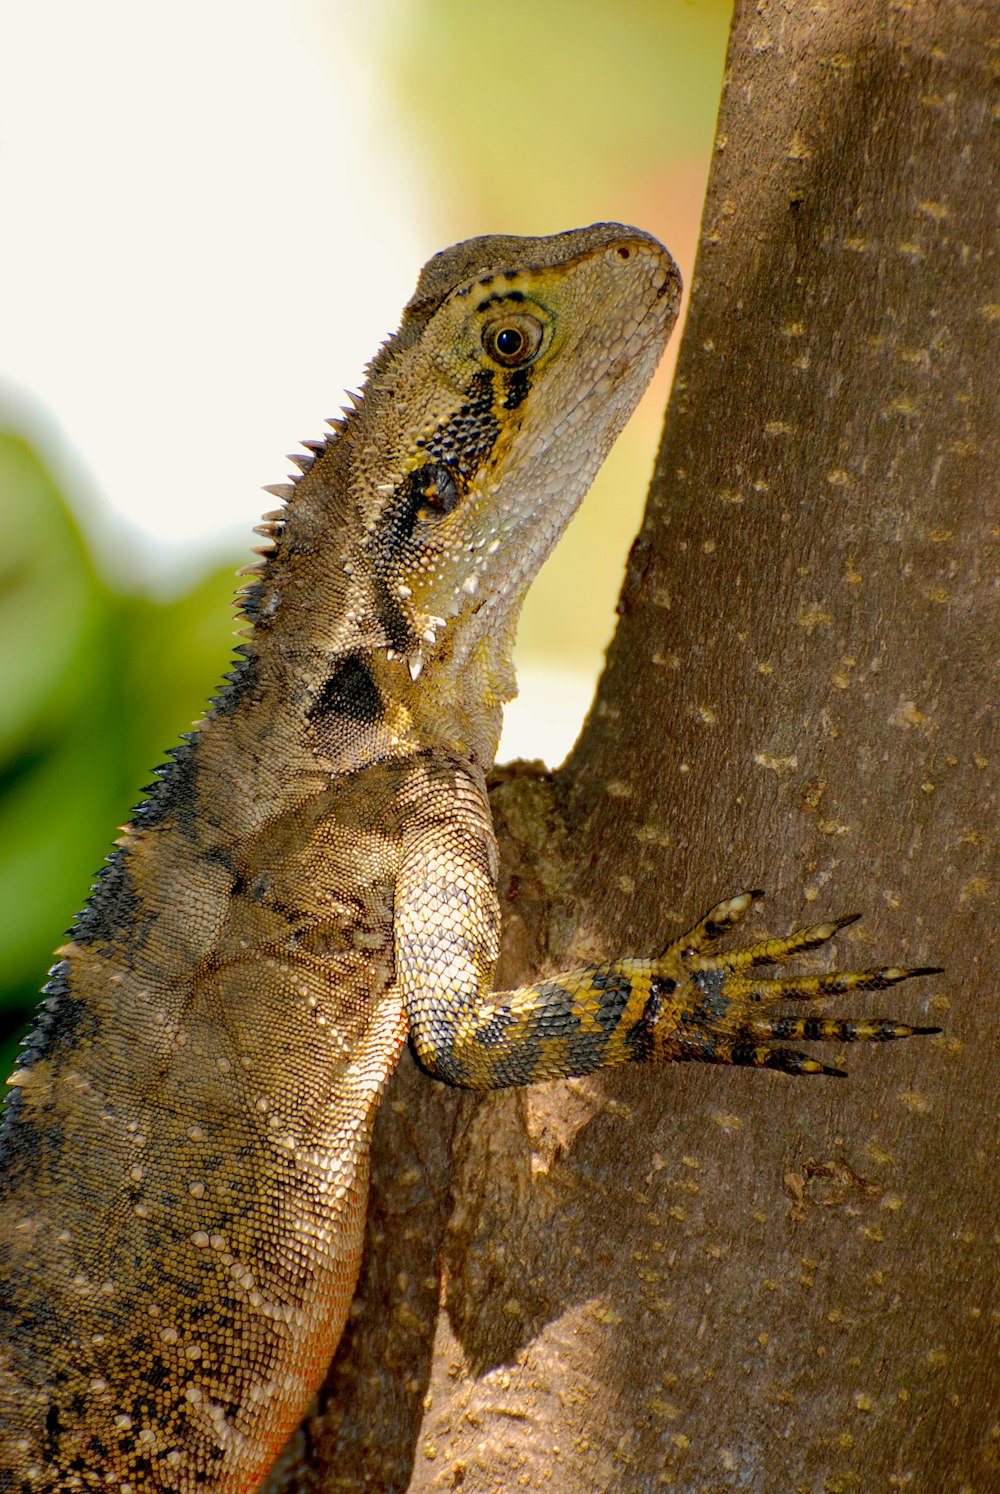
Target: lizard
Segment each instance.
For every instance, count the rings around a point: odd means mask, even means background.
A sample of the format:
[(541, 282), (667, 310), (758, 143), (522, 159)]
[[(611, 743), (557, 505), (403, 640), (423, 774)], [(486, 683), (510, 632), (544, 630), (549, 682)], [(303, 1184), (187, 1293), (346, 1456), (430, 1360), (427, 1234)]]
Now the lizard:
[(364, 392), (308, 451), (258, 531), (264, 541), (238, 596), (246, 626), (233, 667), (200, 723), (172, 751), (109, 857), (56, 962), (10, 1089), (0, 1137), (0, 1488), (24, 1494), (75, 1490), (235, 1492), (256, 1489), (317, 1390), (341, 1335), (360, 1265), (373, 1115), (406, 1040), (428, 1074), (454, 1086), (485, 1090), (639, 1061), (699, 1060), (809, 1075), (841, 1073), (781, 1040), (878, 1041), (937, 1030), (887, 1020), (774, 1015), (774, 1002), (884, 988), (930, 967), (762, 977), (757, 969), (828, 942), (848, 920), (836, 919), (738, 949), (712, 950), (751, 905), (754, 891), (726, 898), (658, 958), (624, 958), (554, 975), (511, 992), (491, 989), (500, 936), (496, 851), (486, 791), (505, 702), (514, 694), (511, 643), (522, 599), (654, 372), (677, 316), (681, 280), (670, 254), (649, 234), (616, 223), (545, 237), (481, 236), (443, 251), (425, 265), (399, 327), (370, 363)]

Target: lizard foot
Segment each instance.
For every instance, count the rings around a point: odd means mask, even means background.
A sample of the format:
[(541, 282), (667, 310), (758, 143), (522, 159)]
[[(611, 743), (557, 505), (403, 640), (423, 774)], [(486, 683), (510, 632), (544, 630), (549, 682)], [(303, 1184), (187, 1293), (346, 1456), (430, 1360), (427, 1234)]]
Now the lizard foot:
[(757, 966), (782, 963), (792, 956), (820, 946), (860, 916), (856, 914), (799, 929), (782, 938), (770, 939), (715, 955), (702, 952), (742, 919), (760, 891), (743, 892), (714, 906), (693, 929), (671, 944), (657, 962), (653, 987), (660, 1010), (651, 1017), (661, 1057), (767, 1068), (791, 1074), (825, 1074), (846, 1078), (845, 1071), (793, 1050), (773, 1046), (779, 1041), (881, 1041), (939, 1032), (939, 1027), (909, 1025), (885, 1018), (859, 1019), (766, 1015), (766, 1008), (779, 1001), (821, 999), (858, 990), (879, 990), (912, 977), (941, 973), (940, 967), (880, 967), (857, 971), (769, 978), (752, 975)]

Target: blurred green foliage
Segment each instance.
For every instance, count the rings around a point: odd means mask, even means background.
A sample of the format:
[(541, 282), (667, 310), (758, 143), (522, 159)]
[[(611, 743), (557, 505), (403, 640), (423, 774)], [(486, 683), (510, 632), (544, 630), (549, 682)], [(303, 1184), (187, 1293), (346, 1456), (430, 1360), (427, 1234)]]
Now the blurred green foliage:
[(185, 595), (165, 603), (113, 589), (99, 574), (64, 498), (39, 455), (20, 436), (0, 433), (0, 504), (6, 539), (0, 579), (0, 918), (0, 1071), (10, 1071), (18, 1032), (30, 1014), (54, 948), (81, 904), (111, 841), (169, 746), (189, 723), (226, 668), (232, 647), (224, 622), (234, 585), (232, 565), (207, 577)]

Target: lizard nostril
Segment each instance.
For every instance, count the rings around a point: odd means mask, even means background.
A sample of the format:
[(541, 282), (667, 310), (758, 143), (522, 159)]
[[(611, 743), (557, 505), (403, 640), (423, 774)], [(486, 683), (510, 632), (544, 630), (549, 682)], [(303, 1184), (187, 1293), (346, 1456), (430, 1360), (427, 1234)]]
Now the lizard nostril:
[(625, 246), (620, 246), (617, 251), (619, 256), (622, 260), (628, 260), (631, 256), (631, 252), (629, 248)]

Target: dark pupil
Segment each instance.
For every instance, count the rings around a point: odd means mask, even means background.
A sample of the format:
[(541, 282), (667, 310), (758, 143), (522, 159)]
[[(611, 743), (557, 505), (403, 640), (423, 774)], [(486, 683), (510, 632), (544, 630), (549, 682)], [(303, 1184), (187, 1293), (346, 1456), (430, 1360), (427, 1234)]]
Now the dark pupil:
[(495, 345), (498, 352), (504, 357), (510, 358), (519, 355), (524, 345), (524, 338), (522, 333), (514, 328), (506, 328), (496, 333)]

